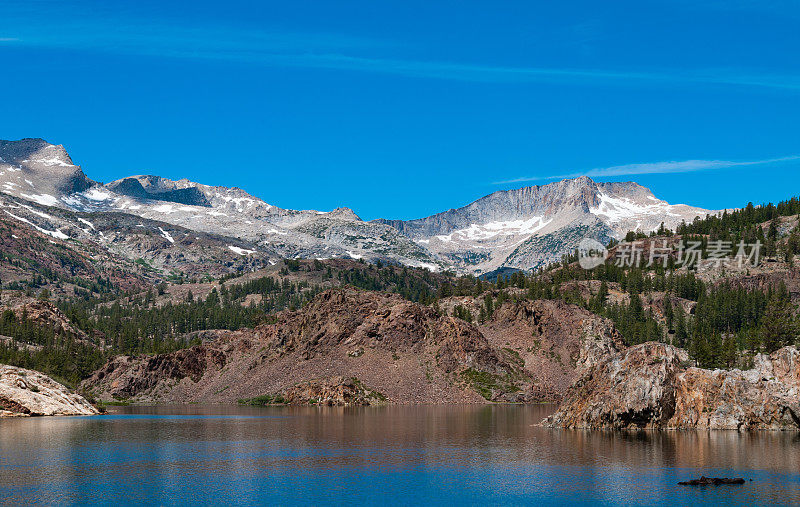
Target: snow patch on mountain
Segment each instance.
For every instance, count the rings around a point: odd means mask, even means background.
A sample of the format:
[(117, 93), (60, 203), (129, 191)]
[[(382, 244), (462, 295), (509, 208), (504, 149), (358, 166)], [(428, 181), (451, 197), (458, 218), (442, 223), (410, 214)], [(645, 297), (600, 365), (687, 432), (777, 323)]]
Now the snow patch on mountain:
[(624, 219), (635, 218), (642, 215), (656, 215), (660, 217), (680, 217), (681, 215), (675, 212), (671, 205), (652, 196), (647, 196), (647, 201), (655, 201), (654, 204), (641, 203), (625, 197), (613, 197), (603, 193), (598, 194), (599, 202), (598, 206), (589, 208), (589, 212), (602, 218), (609, 223), (617, 223)]
[(5, 213), (13, 218), (29, 225), (38, 231), (49, 236), (59, 239), (64, 240), (69, 239), (69, 236), (58, 230), (53, 231), (47, 230), (43, 228), (24, 218), (14, 214), (4, 209)]
[(20, 196), (24, 198), (42, 205), (49, 206), (55, 206), (59, 204), (58, 199), (51, 195), (47, 194), (30, 194), (20, 193)]
[(78, 221), (86, 225), (92, 230), (96, 230), (94, 224), (87, 220), (82, 218), (78, 218)]
[(22, 205), (20, 205), (20, 206), (33, 214), (45, 219), (52, 220), (52, 216), (28, 206)]
[(164, 238), (171, 243), (174, 244), (175, 242), (174, 238), (166, 231), (161, 227), (158, 227), (159, 230)]
[(159, 205), (152, 208), (154, 212), (160, 213), (164, 213), (169, 214), (174, 212), (175, 210), (174, 206), (173, 206), (169, 204), (162, 204), (164, 205)]
[(505, 236), (531, 235), (536, 233), (549, 224), (552, 220), (546, 220), (540, 216), (535, 216), (528, 219), (524, 219), (504, 221), (495, 221), (482, 224), (471, 224), (467, 228), (454, 231), (447, 235), (440, 235), (435, 237), (441, 241), (450, 242), (456, 240), (468, 241), (471, 240), (482, 240)]
[(250, 250), (235, 246), (229, 244), (228, 248), (235, 253), (239, 255), (244, 256), (256, 253), (256, 251), (254, 250)]
[(93, 201), (105, 201), (111, 198), (112, 194), (104, 189), (97, 187), (93, 187), (83, 193), (86, 198)]
[(72, 167), (75, 165), (66, 162), (56, 157), (51, 157), (53, 158), (41, 159), (40, 158), (39, 163), (50, 166)]

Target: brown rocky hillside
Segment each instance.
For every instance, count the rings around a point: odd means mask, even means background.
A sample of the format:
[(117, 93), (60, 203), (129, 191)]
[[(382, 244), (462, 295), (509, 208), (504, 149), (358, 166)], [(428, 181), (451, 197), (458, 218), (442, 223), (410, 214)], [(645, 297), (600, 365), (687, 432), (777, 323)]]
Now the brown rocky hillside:
[(584, 352), (596, 344), (613, 342), (617, 337), (610, 323), (572, 306), (557, 302), (508, 303), (499, 309), (491, 322), (479, 327), (456, 318), (437, 314), (432, 308), (404, 300), (396, 295), (345, 288), (330, 290), (319, 295), (300, 311), (279, 313), (276, 323), (249, 330), (217, 332), (200, 345), (168, 354), (143, 357), (120, 356), (112, 360), (82, 384), (83, 389), (102, 399), (128, 399), (139, 402), (233, 402), (239, 399), (277, 393), (310, 380), (336, 377), (355, 378), (393, 403), (474, 403), (488, 400), (522, 402), (558, 399), (568, 387)]

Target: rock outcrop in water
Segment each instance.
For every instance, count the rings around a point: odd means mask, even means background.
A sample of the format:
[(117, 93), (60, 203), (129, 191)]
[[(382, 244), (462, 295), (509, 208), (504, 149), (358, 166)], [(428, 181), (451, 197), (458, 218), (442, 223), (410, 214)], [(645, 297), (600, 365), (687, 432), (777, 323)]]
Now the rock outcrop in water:
[(94, 415), (100, 412), (85, 399), (47, 376), (36, 371), (4, 365), (0, 365), (0, 417), (17, 416), (79, 415)]
[(678, 484), (688, 486), (731, 485), (740, 485), (745, 484), (746, 481), (742, 478), (710, 478), (703, 476), (700, 477), (702, 478), (679, 482)]
[(587, 364), (582, 376), (569, 391), (559, 411), (544, 421), (545, 425), (555, 427), (596, 429), (600, 428), (623, 429), (717, 429), (740, 430), (769, 429), (773, 430), (800, 429), (800, 352), (794, 347), (785, 347), (769, 355), (758, 355), (752, 370), (710, 370), (693, 367), (685, 351), (663, 343), (648, 342), (607, 356), (594, 363)]

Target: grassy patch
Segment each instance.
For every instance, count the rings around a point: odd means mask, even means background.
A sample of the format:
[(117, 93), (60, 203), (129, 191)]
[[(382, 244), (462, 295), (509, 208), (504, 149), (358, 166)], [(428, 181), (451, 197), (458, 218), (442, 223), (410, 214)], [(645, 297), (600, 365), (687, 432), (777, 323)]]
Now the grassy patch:
[(517, 366), (524, 366), (524, 361), (518, 351), (508, 347), (504, 347), (502, 350), (504, 351), (512, 362), (516, 363)]
[(382, 402), (386, 402), (388, 398), (383, 394), (375, 390), (371, 390), (367, 389), (359, 379), (355, 377), (350, 378), (354, 384), (362, 391), (367, 394), (365, 397), (369, 400), (376, 400)]
[(502, 392), (516, 392), (520, 390), (517, 386), (513, 384), (510, 378), (505, 377), (498, 375), (469, 368), (461, 373), (461, 377), (470, 387), (487, 400), (491, 401), (492, 397), (493, 391), (498, 390)]
[(238, 405), (259, 406), (280, 405), (285, 403), (283, 396), (279, 394), (277, 395), (270, 395), (262, 395), (251, 398), (237, 400)]
[(377, 400), (381, 402), (385, 402), (387, 401), (387, 397), (383, 394), (377, 391), (373, 390), (374, 391), (370, 391), (366, 398), (370, 399)]
[(499, 386), (496, 381), (495, 376), (487, 372), (483, 372), (470, 368), (461, 373), (462, 377), (470, 386), (475, 391), (486, 399), (491, 400), (493, 389), (497, 389)]

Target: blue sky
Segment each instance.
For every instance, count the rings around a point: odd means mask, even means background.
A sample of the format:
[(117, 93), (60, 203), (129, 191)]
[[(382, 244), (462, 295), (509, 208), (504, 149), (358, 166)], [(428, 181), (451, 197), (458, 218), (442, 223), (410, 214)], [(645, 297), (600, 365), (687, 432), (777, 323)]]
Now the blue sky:
[(146, 173), (242, 188), (280, 207), (322, 209), (348, 205), (364, 218), (415, 218), (462, 205), (491, 192), (585, 174), (602, 181), (633, 180), (651, 188), (660, 198), (716, 209), (800, 195), (800, 3), (793, 0), (727, 0), (504, 2), (263, 2), (234, 0), (192, 3), (142, 0), (136, 2), (4, 0), (0, 5), (1, 139), (40, 137), (65, 146), (90, 177), (106, 182), (128, 175)]

